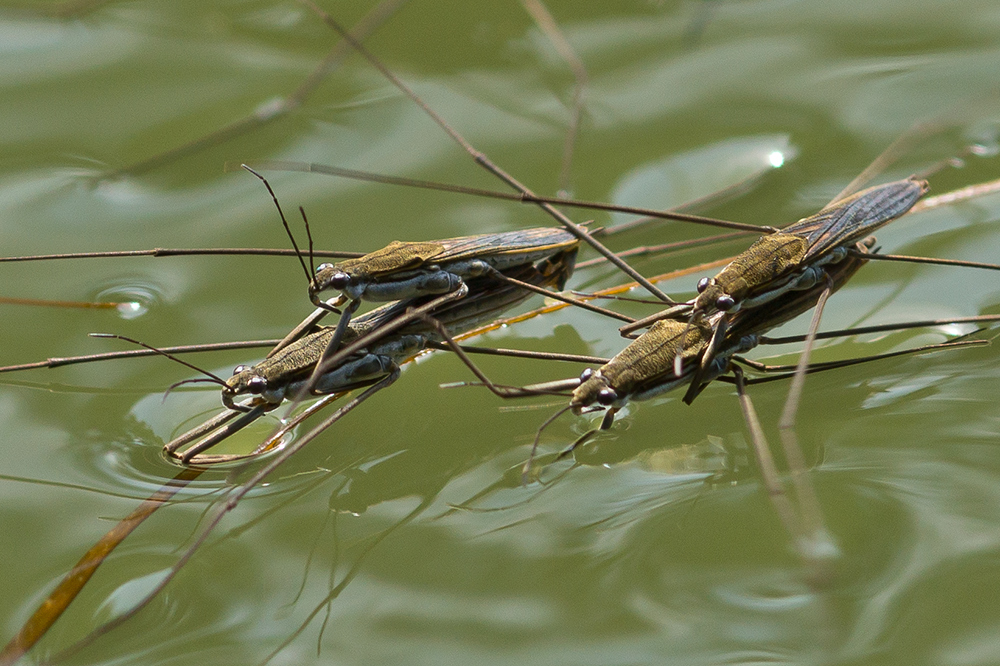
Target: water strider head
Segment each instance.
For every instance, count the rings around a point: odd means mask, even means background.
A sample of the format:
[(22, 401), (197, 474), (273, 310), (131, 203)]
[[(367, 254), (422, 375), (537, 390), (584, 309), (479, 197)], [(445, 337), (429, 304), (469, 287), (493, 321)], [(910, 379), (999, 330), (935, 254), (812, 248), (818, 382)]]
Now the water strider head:
[(579, 415), (585, 412), (596, 403), (604, 407), (614, 406), (620, 399), (618, 393), (612, 386), (610, 379), (602, 374), (601, 369), (595, 370), (587, 368), (580, 375), (580, 385), (571, 393), (570, 406), (574, 414)]
[(433, 242), (417, 243), (394, 241), (385, 247), (355, 259), (349, 259), (335, 263), (324, 263), (319, 265), (310, 281), (309, 290), (310, 300), (315, 304), (320, 305), (319, 295), (326, 290), (339, 290), (343, 297), (355, 300), (360, 299), (371, 284), (380, 281), (391, 281), (394, 274), (403, 273), (421, 268), (424, 264), (442, 251), (443, 245)]
[[(339, 269), (335, 263), (324, 262), (317, 267), (314, 274), (310, 279), (308, 287), (308, 294), (310, 301), (318, 307), (327, 307), (320, 295), (324, 290), (333, 289), (342, 292), (350, 286), (351, 278), (349, 274)], [(340, 298), (336, 301), (339, 305)]]
[[(291, 359), (275, 356), (252, 366), (238, 365), (222, 390), (222, 401), (227, 408), (244, 411), (246, 407), (236, 406), (233, 400), (241, 396), (250, 395), (261, 399), (270, 405), (277, 405), (287, 398), (291, 398), (307, 384), (314, 368), (317, 356), (298, 364)], [(397, 337), (395, 344), (380, 354), (366, 353), (357, 354), (331, 368), (320, 376), (311, 390), (314, 394), (325, 394), (366, 385), (385, 376), (392, 368), (395, 356), (413, 355), (423, 348), (424, 338), (412, 334)], [(324, 342), (328, 340), (333, 329), (329, 328), (320, 333)]]
[(234, 402), (235, 398), (248, 394), (259, 397), (271, 404), (278, 404), (283, 400), (285, 391), (284, 386), (276, 390), (268, 380), (264, 369), (259, 364), (254, 366), (242, 365), (236, 366), (232, 376), (225, 381), (225, 385), (222, 390), (222, 402), (228, 409), (238, 409)]
[(705, 277), (698, 281), (697, 288), (698, 296), (695, 300), (694, 308), (696, 312), (704, 314), (713, 310), (717, 310), (723, 312), (728, 312), (736, 306), (736, 300), (732, 295), (728, 294), (725, 290), (717, 281), (715, 277)]

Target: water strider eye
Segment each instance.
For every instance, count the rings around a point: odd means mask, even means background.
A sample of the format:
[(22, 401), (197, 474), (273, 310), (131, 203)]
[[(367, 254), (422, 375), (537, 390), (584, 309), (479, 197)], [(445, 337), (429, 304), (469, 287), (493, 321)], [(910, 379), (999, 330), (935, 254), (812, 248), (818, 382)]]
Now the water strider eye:
[(235, 376), (243, 372), (247, 369), (247, 365), (239, 365), (235, 367), (233, 372), (233, 376)]
[(617, 393), (612, 388), (608, 387), (600, 390), (597, 396), (597, 401), (601, 404), (607, 406), (615, 402), (618, 398)]
[(731, 296), (727, 295), (723, 295), (718, 298), (716, 302), (716, 308), (723, 312), (727, 312), (737, 305), (735, 299)]
[(585, 382), (590, 379), (593, 375), (594, 371), (590, 368), (586, 368), (581, 374), (579, 378), (581, 383)]
[(711, 278), (705, 277), (700, 280), (697, 284), (697, 289), (698, 293), (702, 293), (709, 287), (712, 282)]
[(267, 388), (267, 381), (264, 377), (258, 376), (254, 376), (248, 380), (247, 385), (249, 392), (255, 395), (261, 395)]
[(348, 287), (351, 283), (351, 279), (349, 275), (343, 272), (336, 272), (328, 279), (328, 284), (332, 289), (342, 290)]

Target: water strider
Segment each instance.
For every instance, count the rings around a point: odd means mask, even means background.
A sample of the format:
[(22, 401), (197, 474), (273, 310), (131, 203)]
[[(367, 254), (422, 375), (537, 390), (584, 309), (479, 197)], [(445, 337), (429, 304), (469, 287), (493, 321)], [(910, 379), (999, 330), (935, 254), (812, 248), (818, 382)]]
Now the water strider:
[[(871, 233), (913, 209), (928, 190), (928, 183), (920, 177), (912, 177), (869, 188), (836, 200), (817, 213), (784, 228), (778, 233), (761, 238), (713, 278), (704, 278), (698, 282), (699, 295), (693, 300), (689, 322), (694, 322), (704, 317), (707, 312), (721, 312), (713, 337), (684, 401), (690, 402), (696, 393), (700, 375), (705, 373), (731, 322), (730, 312), (765, 307), (781, 295), (798, 290), (809, 289), (831, 279), (825, 268), (854, 258), (881, 259), (881, 254), (868, 252), (877, 243)], [(889, 255), (886, 259), (1000, 270), (1000, 265), (978, 262), (965, 262), (943, 259)], [(826, 298), (835, 290), (831, 284), (816, 298), (819, 303), (813, 327), (815, 333)], [(784, 421), (783, 430), (789, 430), (797, 396), (791, 403)], [(793, 385), (792, 396), (801, 391), (801, 376)], [(623, 331), (642, 325), (642, 321), (624, 326)], [(802, 363), (808, 362), (808, 343)], [(674, 371), (680, 375), (679, 356)]]
[(766, 303), (791, 290), (809, 288), (820, 280), (822, 266), (844, 260), (852, 245), (886, 224), (904, 214), (928, 191), (926, 180), (911, 177), (866, 189), (847, 198), (835, 201), (819, 212), (758, 240), (715, 276), (700, 280), (697, 286), (698, 294), (693, 304), (693, 317), (703, 317), (716, 311), (734, 312), (743, 307), (755, 307)]
[[(849, 256), (863, 254), (869, 259), (879, 259), (881, 255), (868, 253), (859, 244), (872, 249), (876, 241), (869, 234), (910, 211), (928, 190), (927, 181), (912, 175), (908, 178), (873, 187), (836, 200), (817, 213), (784, 228), (780, 232), (762, 237), (732, 261), (714, 277), (701, 279), (697, 284), (698, 295), (694, 300), (624, 326), (619, 330), (626, 335), (662, 318), (679, 317), (689, 313), (689, 325), (702, 320), (710, 313), (723, 313), (717, 320), (711, 342), (685, 400), (690, 402), (699, 384), (697, 377), (704, 373), (725, 335), (731, 320), (730, 314), (746, 309), (763, 307), (784, 294), (798, 290), (809, 289), (828, 278), (825, 267), (845, 261)], [(983, 263), (890, 255), (886, 259), (1000, 270), (1000, 265)], [(682, 376), (682, 359), (679, 354), (675, 360), (675, 375)], [(822, 301), (833, 291), (828, 289)]]
[[(731, 320), (728, 314), (744, 309), (763, 307), (787, 292), (808, 289), (830, 278), (824, 267), (844, 262), (856, 246), (872, 248), (875, 242), (873, 237), (862, 246), (860, 242), (872, 232), (909, 211), (928, 190), (927, 181), (912, 177), (870, 188), (831, 203), (822, 210), (783, 229), (778, 233), (762, 237), (715, 276), (699, 280), (697, 287), (699, 294), (693, 302), (689, 321), (696, 322), (710, 312), (721, 312), (714, 334), (685, 399), (690, 402), (698, 389), (701, 378), (721, 344)], [(834, 290), (827, 289), (823, 301)], [(679, 370), (675, 360), (675, 374)]]
[[(467, 293), (466, 280), (487, 277), (495, 284), (506, 283), (527, 292), (532, 291), (603, 314), (626, 321), (633, 321), (629, 317), (570, 297), (545, 290), (542, 286), (515, 276), (519, 269), (531, 267), (544, 261), (556, 261), (564, 264), (566, 277), (571, 273), (579, 245), (579, 239), (562, 229), (544, 227), (423, 242), (396, 242), (361, 257), (319, 265), (310, 277), (308, 293), (317, 310), (285, 338), (272, 353), (299, 336), (303, 328), (313, 325), (328, 311), (339, 312), (336, 308), (345, 304), (338, 325), (329, 339), (323, 356), (330, 356), (340, 348), (352, 316), (363, 301), (385, 302), (435, 295)], [(291, 239), (291, 234), (277, 199), (266, 180), (248, 168), (266, 184)], [(328, 289), (338, 290), (341, 295), (328, 301), (321, 300), (321, 294)], [(558, 282), (559, 290), (566, 284), (564, 279)]]
[[(691, 301), (621, 327), (621, 332), (627, 335), (659, 319), (687, 315), (692, 324), (713, 313), (734, 313), (743, 308), (759, 307), (790, 291), (808, 289), (824, 278), (824, 266), (842, 261), (847, 257), (851, 247), (871, 232), (904, 214), (927, 192), (927, 182), (913, 177), (868, 189), (831, 203), (818, 213), (759, 239), (746, 250), (738, 255), (715, 276), (702, 278), (697, 284), (698, 295)], [(729, 319), (722, 317), (716, 330), (720, 339), (724, 335)], [(676, 374), (681, 375), (678, 358)]]

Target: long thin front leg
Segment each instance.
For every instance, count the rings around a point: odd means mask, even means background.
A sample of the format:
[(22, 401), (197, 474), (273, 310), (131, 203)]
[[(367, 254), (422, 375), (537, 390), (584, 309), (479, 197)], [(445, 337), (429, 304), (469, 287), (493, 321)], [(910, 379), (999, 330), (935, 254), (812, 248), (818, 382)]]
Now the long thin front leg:
[[(268, 411), (277, 407), (277, 405), (260, 405), (245, 414), (239, 419), (219, 429), (185, 450), (180, 455), (181, 461), (186, 464), (191, 464), (193, 459), (204, 451), (212, 448), (232, 435), (253, 423)], [(237, 455), (221, 455), (217, 457), (220, 462), (236, 460), (245, 456)]]
[[(322, 374), (332, 366), (327, 362), (337, 354), (353, 313), (360, 307), (361, 301), (356, 299), (351, 301), (343, 310), (341, 317), (330, 341), (322, 353), (302, 391), (301, 396), (307, 395), (317, 384)], [(294, 407), (301, 400), (300, 396), (296, 396)]]

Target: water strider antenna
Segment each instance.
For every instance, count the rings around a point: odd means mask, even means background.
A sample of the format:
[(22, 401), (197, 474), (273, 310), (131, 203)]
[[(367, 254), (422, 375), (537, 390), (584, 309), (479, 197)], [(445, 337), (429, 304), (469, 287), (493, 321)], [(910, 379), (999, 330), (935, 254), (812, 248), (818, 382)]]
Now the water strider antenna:
[[(290, 240), (298, 259), (309, 282), (313, 282), (313, 275), (309, 270), (305, 263), (300, 250), (284, 214), (277, 197), (267, 179), (246, 164), (240, 164), (242, 168), (261, 180), (271, 197), (279, 213), (280, 218), (287, 235)], [(312, 252), (313, 248), (312, 239), (307, 220), (306, 222), (306, 229), (309, 245), (310, 266), (312, 264), (313, 258)], [(304, 221), (306, 218), (301, 205), (300, 208)]]
[(107, 339), (116, 339), (125, 341), (142, 347), (183, 365), (200, 373), (206, 375), (206, 378), (200, 379), (186, 380), (172, 385), (168, 391), (184, 383), (203, 382), (209, 382), (218, 384), (225, 387), (229, 385), (218, 376), (191, 363), (181, 359), (170, 353), (137, 340), (123, 335), (107, 333), (90, 333), (88, 337)]

